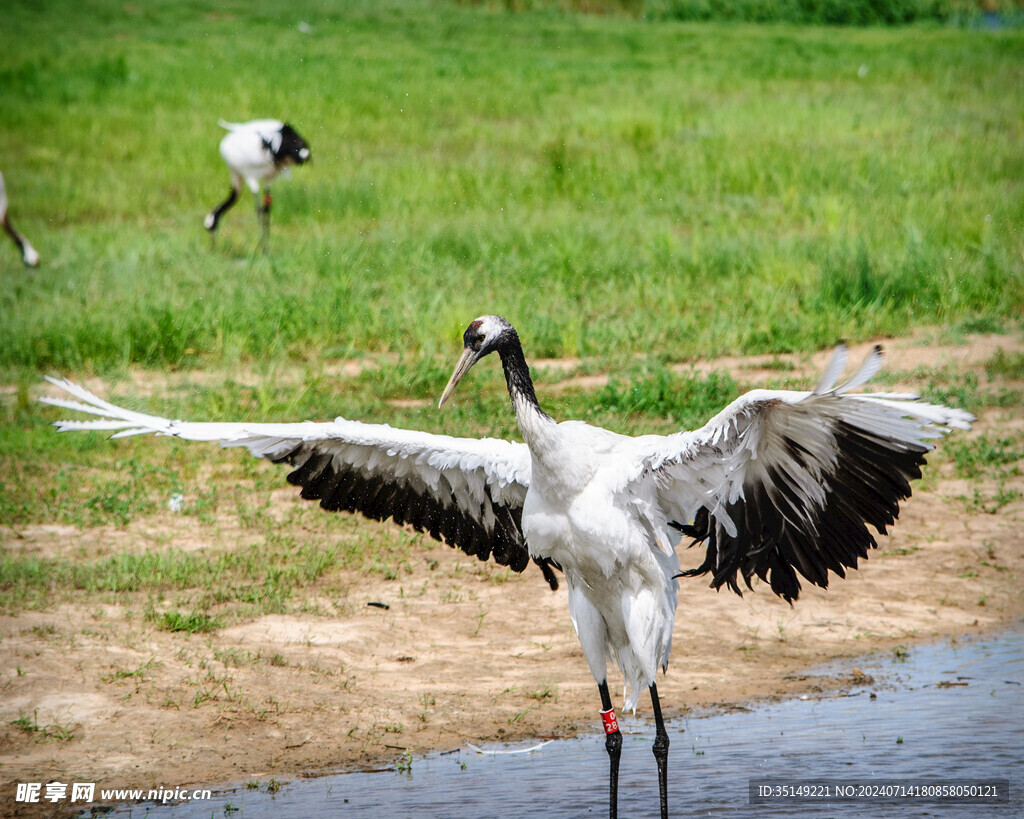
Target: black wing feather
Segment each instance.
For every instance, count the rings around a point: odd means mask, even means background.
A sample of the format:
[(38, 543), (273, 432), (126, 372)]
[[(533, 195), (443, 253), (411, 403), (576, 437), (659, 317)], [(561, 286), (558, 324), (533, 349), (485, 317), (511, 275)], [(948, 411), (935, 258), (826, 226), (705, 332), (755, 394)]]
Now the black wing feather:
[[(389, 480), (368, 476), (357, 468), (335, 462), (329, 453), (311, 453), (304, 445), (300, 444), (273, 460), (297, 466), (287, 477), (289, 483), (302, 487), (301, 498), (318, 501), (324, 510), (357, 512), (371, 519), (385, 522), (390, 516), (398, 525), (407, 525), (483, 561), (490, 559), (517, 572), (523, 572), (531, 560), (522, 531), (522, 509), (505, 506), (489, 498), (495, 518), (494, 531), (489, 534), (481, 523), (461, 510), (453, 493), (447, 505), (429, 494), (413, 480)], [(552, 590), (558, 589), (558, 581), (552, 569), (555, 564), (548, 560), (535, 560)]]
[[(928, 447), (921, 445), (896, 446), (838, 419), (833, 430), (841, 458), (829, 480), (824, 508), (813, 511), (809, 522), (798, 514), (799, 500), (783, 475), (772, 469), (770, 485), (744, 485), (744, 496), (724, 509), (738, 527), (737, 536), (730, 536), (713, 515), (702, 533), (706, 546), (705, 560), (699, 567), (682, 573), (685, 577), (712, 573), (711, 587), (718, 589), (725, 585), (739, 593), (738, 574), (749, 588), (755, 576), (768, 583), (774, 593), (791, 602), (798, 598), (801, 586), (798, 574), (818, 586), (827, 587), (829, 570), (844, 578), (846, 568), (854, 568), (877, 544), (868, 524), (883, 535), (899, 514), (899, 503), (911, 496), (910, 480), (920, 477)], [(799, 444), (789, 441), (787, 450), (794, 459), (803, 460)]]

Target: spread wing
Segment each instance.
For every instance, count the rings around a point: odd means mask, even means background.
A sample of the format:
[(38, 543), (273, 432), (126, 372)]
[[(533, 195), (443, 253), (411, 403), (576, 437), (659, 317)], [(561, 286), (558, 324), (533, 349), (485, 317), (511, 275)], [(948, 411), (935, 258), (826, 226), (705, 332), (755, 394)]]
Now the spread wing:
[(868, 525), (883, 535), (899, 514), (899, 502), (911, 496), (910, 480), (919, 478), (931, 440), (955, 428), (968, 429), (974, 416), (960, 410), (919, 402), (916, 395), (848, 393), (865, 382), (882, 366), (882, 349), (876, 346), (856, 375), (840, 387), (834, 385), (846, 362), (846, 348), (839, 347), (815, 390), (808, 392), (754, 390), (740, 397), (701, 429), (650, 440), (635, 481), (653, 480), (660, 511), (675, 529), (707, 544), (703, 564), (684, 575), (711, 574), (714, 589), (726, 584), (739, 594), (738, 574), (749, 588), (754, 575), (769, 583), (773, 592), (792, 602), (800, 592), (798, 573), (816, 585), (827, 587), (829, 570), (841, 577), (877, 544)]
[[(46, 379), (78, 400), (44, 397), (41, 402), (102, 417), (101, 421), (57, 421), (58, 430), (110, 430), (117, 437), (153, 433), (187, 440), (216, 442), (225, 447), (245, 447), (254, 455), (294, 467), (287, 481), (301, 487), (301, 497), (318, 501), (323, 509), (357, 512), (376, 520), (407, 524), (483, 560), (490, 558), (520, 573), (530, 560), (521, 525), (522, 508), (530, 480), (530, 457), (527, 445), (494, 439), (458, 438), (341, 419), (323, 423), (196, 423), (173, 420), (132, 411), (110, 403), (66, 379)], [(546, 579), (555, 589), (558, 583), (548, 563), (539, 563)]]

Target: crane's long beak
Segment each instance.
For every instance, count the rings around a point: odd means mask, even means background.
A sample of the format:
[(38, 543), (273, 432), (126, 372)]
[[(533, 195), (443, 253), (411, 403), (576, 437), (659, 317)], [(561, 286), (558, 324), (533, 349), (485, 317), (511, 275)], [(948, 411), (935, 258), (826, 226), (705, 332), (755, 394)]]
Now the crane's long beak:
[(476, 352), (467, 347), (463, 351), (462, 355), (457, 364), (449, 381), (442, 394), (438, 405), (439, 409), (443, 407), (453, 393), (458, 384), (465, 375), (477, 360)]

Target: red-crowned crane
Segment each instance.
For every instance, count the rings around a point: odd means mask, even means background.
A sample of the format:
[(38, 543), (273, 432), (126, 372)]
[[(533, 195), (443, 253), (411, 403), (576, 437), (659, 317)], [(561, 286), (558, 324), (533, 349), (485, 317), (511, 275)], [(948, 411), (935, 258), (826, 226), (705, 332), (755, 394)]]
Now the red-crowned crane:
[[(635, 709), (641, 690), (649, 690), (657, 730), (653, 748), (658, 770), (661, 816), (668, 816), (667, 745), (655, 674), (669, 659), (679, 577), (710, 573), (716, 589), (759, 577), (788, 602), (798, 598), (799, 576), (826, 588), (830, 570), (841, 577), (877, 544), (867, 525), (882, 533), (893, 523), (935, 439), (953, 428), (968, 429), (973, 417), (964, 411), (919, 402), (914, 395), (851, 393), (879, 369), (883, 355), (877, 346), (850, 381), (836, 385), (846, 363), (846, 347), (840, 346), (813, 391), (755, 390), (744, 394), (697, 431), (629, 437), (576, 421), (556, 422), (540, 408), (516, 330), (501, 316), (482, 316), (464, 332), (464, 351), (439, 401), (443, 405), (472, 366), (493, 351), (500, 357), (523, 443), (489, 439), (458, 438), (340, 419), (328, 423), (264, 424), (173, 421), (120, 408), (67, 381), (50, 379), (77, 399), (42, 398), (49, 404), (102, 416), (105, 420), (56, 422), (60, 430), (116, 430), (116, 436), (154, 433), (248, 448), (252, 454), (295, 467), (287, 479), (328, 510), (356, 511), (375, 519), (408, 523), (467, 551), (522, 571), (530, 559), (559, 567), (565, 574), (571, 618), (600, 694), (610, 765), (610, 816), (616, 816), (618, 771), (622, 740), (608, 688), (607, 659), (617, 664), (627, 683), (626, 709)], [(698, 568), (683, 572), (673, 547), (682, 534), (706, 545), (706, 558)]]
[(10, 221), (8, 213), (8, 199), (3, 174), (0, 172), (0, 223), (5, 231), (18, 247), (25, 265), (29, 267), (35, 267), (39, 264), (40, 258), (38, 253), (28, 240), (14, 228)]
[(312, 157), (308, 144), (289, 124), (274, 119), (263, 119), (240, 123), (232, 123), (221, 120), (219, 124), (230, 132), (220, 142), (220, 152), (231, 173), (232, 187), (228, 197), (204, 218), (204, 226), (212, 234), (216, 231), (221, 216), (235, 204), (243, 183), (249, 188), (255, 199), (257, 213), (261, 228), (261, 245), (266, 252), (269, 239), (271, 199), (270, 184), (278, 175), (290, 175), (289, 165), (306, 163)]

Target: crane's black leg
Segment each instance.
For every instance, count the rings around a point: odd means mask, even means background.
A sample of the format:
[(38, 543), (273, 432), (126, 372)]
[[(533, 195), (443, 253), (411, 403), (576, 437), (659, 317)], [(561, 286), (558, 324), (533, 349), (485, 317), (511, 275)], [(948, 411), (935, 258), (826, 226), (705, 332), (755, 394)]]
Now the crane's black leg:
[(262, 204), (258, 206), (258, 212), (260, 220), (261, 230), (261, 239), (262, 249), (264, 254), (268, 253), (269, 245), (270, 219), (270, 215), (272, 200), (270, 189), (265, 189), (263, 195)]
[(211, 234), (215, 232), (217, 228), (222, 215), (235, 204), (238, 196), (238, 189), (233, 186), (228, 197), (206, 216), (204, 222), (204, 226)]
[(601, 714), (606, 734), (606, 749), (610, 758), (610, 782), (609, 815), (610, 819), (617, 819), (617, 798), (619, 765), (622, 743), (622, 737), (612, 705), (606, 679), (599, 684), (599, 690), (602, 702), (602, 709)]
[(669, 745), (669, 738), (665, 729), (656, 684), (652, 683), (649, 688), (656, 725), (656, 735), (653, 747), (653, 753), (657, 762), (659, 781), (660, 810), (662, 819), (667, 819), (668, 815), (667, 782), (667, 764)]

